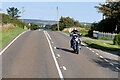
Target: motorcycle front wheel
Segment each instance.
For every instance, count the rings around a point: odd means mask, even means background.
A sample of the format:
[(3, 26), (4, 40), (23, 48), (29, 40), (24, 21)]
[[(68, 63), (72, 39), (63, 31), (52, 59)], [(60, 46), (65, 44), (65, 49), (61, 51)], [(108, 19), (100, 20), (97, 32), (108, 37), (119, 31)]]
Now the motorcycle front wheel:
[(76, 53), (79, 54), (79, 46), (76, 46)]

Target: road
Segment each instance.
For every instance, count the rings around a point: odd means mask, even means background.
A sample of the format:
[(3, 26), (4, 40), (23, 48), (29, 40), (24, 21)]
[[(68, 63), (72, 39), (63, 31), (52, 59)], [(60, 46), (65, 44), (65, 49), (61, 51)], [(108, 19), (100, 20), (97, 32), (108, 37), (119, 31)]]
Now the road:
[(63, 33), (62, 32), (48, 31), (40, 30), (36, 30), (34, 31), (29, 31), (25, 33), (16, 40), (2, 55), (2, 77), (5, 78), (63, 78), (61, 77), (66, 78), (118, 78), (119, 72), (119, 61), (118, 59), (114, 60), (106, 58), (104, 58), (104, 55), (100, 56), (99, 53), (97, 53), (88, 47), (83, 45), (81, 50), (79, 54), (75, 54), (71, 48), (69, 43), (71, 38)]

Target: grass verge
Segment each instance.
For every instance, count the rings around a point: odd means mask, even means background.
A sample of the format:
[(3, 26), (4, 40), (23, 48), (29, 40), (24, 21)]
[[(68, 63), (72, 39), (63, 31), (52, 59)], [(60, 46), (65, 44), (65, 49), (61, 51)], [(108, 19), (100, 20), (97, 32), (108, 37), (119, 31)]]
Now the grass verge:
[(86, 40), (82, 41), (84, 42), (92, 47), (99, 49), (106, 50), (116, 51), (120, 51), (120, 49), (117, 45), (113, 45), (113, 43), (105, 42), (98, 41), (94, 40)]
[(24, 31), (25, 31), (25, 30), (19, 27), (13, 29), (9, 29), (6, 31), (0, 31), (1, 36), (0, 37), (1, 37), (0, 40), (0, 49), (4, 46), (11, 40), (17, 36), (19, 34)]

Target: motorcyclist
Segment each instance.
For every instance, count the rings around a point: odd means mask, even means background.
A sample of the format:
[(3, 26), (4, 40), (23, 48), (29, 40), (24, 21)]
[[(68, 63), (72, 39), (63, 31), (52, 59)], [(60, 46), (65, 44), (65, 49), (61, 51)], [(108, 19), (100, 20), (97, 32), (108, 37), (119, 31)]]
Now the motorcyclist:
[[(72, 49), (73, 47), (73, 41), (75, 38), (74, 39), (74, 34), (79, 35), (77, 36), (82, 37), (82, 33), (79, 33), (77, 29), (78, 28), (74, 28), (72, 32), (71, 30), (70, 37), (72, 37), (71, 42), (70, 40), (71, 46)], [(81, 46), (81, 43), (80, 44)]]

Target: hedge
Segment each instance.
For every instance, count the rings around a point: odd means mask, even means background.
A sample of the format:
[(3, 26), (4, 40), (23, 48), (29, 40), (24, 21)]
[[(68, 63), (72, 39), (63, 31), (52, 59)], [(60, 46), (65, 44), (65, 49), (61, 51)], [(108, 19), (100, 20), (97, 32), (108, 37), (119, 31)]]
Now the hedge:
[(120, 47), (120, 34), (119, 34), (115, 35), (115, 36), (113, 41), (114, 45), (119, 45)]

